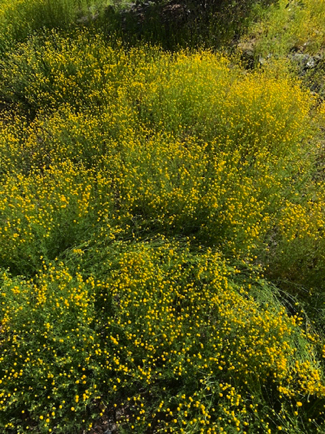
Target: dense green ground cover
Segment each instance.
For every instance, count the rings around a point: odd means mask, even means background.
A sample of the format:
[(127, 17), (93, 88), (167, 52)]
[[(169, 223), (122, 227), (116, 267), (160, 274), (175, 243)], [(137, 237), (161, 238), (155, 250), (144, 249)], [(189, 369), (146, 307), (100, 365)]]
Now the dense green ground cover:
[[(109, 422), (104, 428), (121, 433), (291, 433), (325, 433), (325, 332), (324, 145), (325, 108), (320, 95), (311, 93), (296, 76), (286, 59), (288, 50), (261, 66), (247, 70), (237, 55), (192, 48), (166, 51), (145, 41), (119, 39), (107, 30), (115, 28), (103, 2), (0, 1), (0, 103), (0, 433), (77, 433), (90, 430), (95, 421)], [(255, 5), (246, 21), (248, 40), (261, 20), (261, 29), (273, 25), (280, 9), (257, 9)], [(292, 41), (300, 32), (291, 30)], [(323, 43), (314, 41), (320, 51)]]

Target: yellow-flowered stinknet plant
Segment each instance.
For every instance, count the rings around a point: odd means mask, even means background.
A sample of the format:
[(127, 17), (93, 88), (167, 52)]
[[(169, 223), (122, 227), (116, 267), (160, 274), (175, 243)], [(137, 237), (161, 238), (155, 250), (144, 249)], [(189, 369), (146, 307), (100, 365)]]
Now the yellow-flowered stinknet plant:
[[(325, 394), (322, 371), (315, 354), (313, 335), (307, 335), (300, 326), (303, 320), (298, 311), (291, 317), (277, 300), (264, 280), (247, 278), (246, 289), (235, 277), (244, 271), (227, 266), (219, 253), (207, 249), (193, 255), (187, 245), (157, 239), (151, 246), (146, 243), (131, 244), (118, 242), (110, 245), (110, 253), (101, 265), (106, 271), (103, 280), (82, 277), (80, 272), (73, 274), (60, 262), (44, 265), (36, 277), (28, 281), (12, 278), (3, 272), (1, 286), (2, 319), (0, 368), (1, 372), (0, 396), (2, 429), (9, 432), (14, 417), (16, 421), (15, 429), (23, 433), (36, 424), (40, 432), (64, 432), (71, 427), (91, 421), (89, 409), (95, 417), (102, 414), (106, 408), (118, 411), (118, 422), (126, 432), (147, 432), (152, 429), (168, 432), (273, 432), (274, 423), (291, 433), (302, 421), (314, 430), (322, 417)], [(305, 420), (303, 409), (310, 410), (310, 420)]]
[(57, 31), (31, 37), (0, 60), (0, 95), (3, 106), (0, 116), (0, 427), (2, 433), (64, 433), (90, 429), (93, 421), (101, 416), (117, 421), (121, 433), (277, 433), (304, 434), (324, 431), (324, 320), (322, 295), (324, 291), (324, 199), (321, 136), (324, 108), (315, 115), (316, 100), (280, 67), (247, 72), (234, 59), (204, 51), (169, 53), (148, 46), (124, 49), (121, 44), (84, 30), (65, 37)]
[[(304, 194), (303, 189), (316, 151), (307, 145), (310, 138), (310, 111), (313, 100), (283, 73), (279, 78), (276, 72), (269, 71), (246, 74), (228, 59), (208, 53), (168, 55), (156, 49), (138, 48), (127, 53), (120, 47), (107, 46), (103, 38), (82, 32), (76, 39), (66, 40), (53, 32), (46, 40), (37, 38), (23, 45), (3, 63), (3, 96), (35, 119), (26, 128), (24, 119), (4, 124), (2, 136), (3, 172), (40, 170), (68, 159), (75, 164), (79, 162), (89, 168), (101, 167), (110, 173), (112, 193), (115, 197), (115, 209), (120, 218), (126, 218), (141, 231), (161, 229), (186, 234), (197, 232), (214, 244), (221, 242), (236, 255), (252, 251), (268, 243), (267, 237), (281, 208), (296, 195)], [(51, 115), (44, 116), (45, 107)]]

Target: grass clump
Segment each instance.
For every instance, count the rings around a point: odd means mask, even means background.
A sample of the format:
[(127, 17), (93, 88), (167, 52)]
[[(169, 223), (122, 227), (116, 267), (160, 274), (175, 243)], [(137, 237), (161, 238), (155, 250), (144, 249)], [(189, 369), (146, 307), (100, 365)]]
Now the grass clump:
[(99, 8), (104, 6), (105, 2), (98, 0), (93, 4), (87, 0), (32, 0), (27, 2), (23, 0), (2, 0), (0, 7), (0, 49), (2, 53), (4, 52), (18, 41), (26, 40), (33, 32), (39, 31), (45, 28), (49, 29), (54, 28), (66, 29), (77, 23), (80, 17), (89, 17)]
[(303, 85), (307, 87), (322, 100), (324, 100), (324, 83), (325, 73), (324, 58), (325, 36), (324, 30), (325, 26), (325, 1), (308, 0), (303, 2), (297, 1), (279, 1), (263, 9), (259, 5), (251, 15), (256, 17), (251, 23), (246, 34), (237, 46), (250, 65), (272, 63), (274, 59), (285, 59), (294, 75), (301, 78)]
[(289, 1), (280, 0), (263, 11), (259, 10), (256, 14), (258, 18), (256, 23), (251, 29), (252, 33), (252, 37), (256, 36), (256, 53), (265, 56), (270, 54), (280, 56), (291, 51), (303, 51), (312, 54), (318, 54), (324, 47), (325, 9), (325, 5), (324, 1), (307, 0), (303, 2), (293, 0)]

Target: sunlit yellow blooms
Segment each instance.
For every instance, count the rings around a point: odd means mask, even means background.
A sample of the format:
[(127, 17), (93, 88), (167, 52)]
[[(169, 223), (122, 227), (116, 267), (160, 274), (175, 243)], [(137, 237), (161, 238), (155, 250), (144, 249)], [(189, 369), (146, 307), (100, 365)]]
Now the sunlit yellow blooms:
[(315, 108), (317, 101), (281, 65), (248, 72), (232, 58), (206, 51), (169, 53), (144, 45), (127, 49), (117, 41), (113, 44), (100, 34), (78, 29), (68, 34), (53, 30), (18, 43), (0, 59), (0, 90), (4, 106), (0, 117), (0, 430), (3, 434), (38, 432), (64, 434), (90, 431), (96, 419), (116, 424), (121, 432), (206, 434), (239, 433), (246, 434), (282, 432), (300, 434), (324, 433), (324, 407), (325, 403), (323, 317), (325, 270), (324, 213), (325, 195), (322, 167), (322, 125), (325, 108)]

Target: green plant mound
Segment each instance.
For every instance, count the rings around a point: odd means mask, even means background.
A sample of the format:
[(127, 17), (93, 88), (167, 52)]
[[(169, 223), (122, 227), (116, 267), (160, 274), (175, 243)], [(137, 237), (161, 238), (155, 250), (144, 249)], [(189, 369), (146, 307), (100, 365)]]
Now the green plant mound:
[[(290, 317), (276, 299), (276, 290), (251, 272), (243, 286), (236, 277), (241, 271), (227, 266), (219, 253), (207, 249), (193, 254), (187, 245), (159, 239), (144, 243), (111, 243), (106, 249), (106, 257), (101, 260), (103, 279), (83, 278), (80, 273), (73, 274), (61, 263), (44, 264), (43, 270), (31, 281), (10, 278), (5, 272), (2, 276), (2, 355), (0, 359), (1, 379), (1, 422), (3, 432), (9, 432), (12, 426), (19, 432), (27, 432), (37, 427), (39, 432), (71, 432), (80, 426), (87, 427), (95, 417), (103, 415), (106, 410), (113, 412), (122, 432), (189, 432), (193, 433), (246, 432), (272, 432), (276, 426), (282, 426), (286, 432), (298, 432), (302, 423), (312, 431), (320, 421), (325, 400), (325, 389), (312, 335), (307, 335), (300, 326), (303, 319), (297, 314)], [(74, 250), (71, 255), (93, 255), (91, 248), (88, 252)]]
[(0, 431), (6, 434), (91, 432), (93, 422), (100, 420), (110, 430), (122, 433), (272, 433), (280, 431), (292, 434), (324, 433), (324, 355), (324, 196), (322, 130), (325, 119), (325, 107), (279, 62), (248, 72), (235, 58), (206, 51), (168, 53), (147, 45), (126, 48), (120, 41), (110, 41), (99, 32), (74, 29), (69, 35), (51, 29), (17, 44), (0, 59), (0, 413)]

